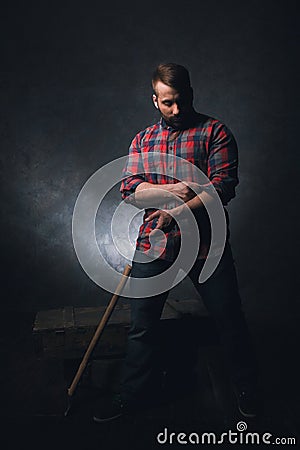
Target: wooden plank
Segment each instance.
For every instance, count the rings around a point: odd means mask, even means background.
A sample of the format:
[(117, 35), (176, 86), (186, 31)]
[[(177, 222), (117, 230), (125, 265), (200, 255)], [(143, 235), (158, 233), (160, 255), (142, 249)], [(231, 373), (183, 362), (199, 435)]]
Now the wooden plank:
[(99, 389), (103, 391), (111, 390), (112, 391), (117, 391), (121, 380), (121, 374), (122, 368), (123, 358), (119, 358), (114, 358), (107, 359), (103, 358), (99, 359), (94, 359), (91, 363), (90, 371), (91, 377), (91, 381), (92, 385)]
[[(81, 328), (82, 327), (96, 327), (100, 321), (105, 311), (106, 307), (80, 307), (75, 309), (75, 327)], [(119, 325), (121, 326), (128, 325), (130, 321), (130, 309), (128, 304), (123, 306), (115, 307), (115, 309), (109, 320), (107, 326), (114, 325)]]
[(62, 313), (63, 314), (64, 328), (74, 327), (75, 325), (75, 319), (74, 314), (75, 314), (73, 305), (68, 307), (64, 307)]
[(64, 329), (65, 327), (64, 319), (63, 314), (63, 307), (58, 309), (44, 310), (39, 311), (36, 316), (33, 329), (33, 332), (39, 332), (45, 330)]
[[(71, 306), (57, 309), (42, 310), (37, 313), (34, 324), (33, 331), (38, 332), (44, 330), (56, 330), (77, 327), (90, 327), (97, 326), (106, 308), (105, 306), (93, 307), (81, 307), (75, 308)], [(184, 314), (199, 315), (201, 311), (198, 300), (185, 300), (182, 302), (175, 299), (168, 299), (165, 305), (162, 315), (162, 319), (172, 319), (179, 318)], [(130, 320), (130, 308), (128, 304), (120, 306), (117, 305), (109, 321), (109, 324), (119, 324), (128, 325)]]

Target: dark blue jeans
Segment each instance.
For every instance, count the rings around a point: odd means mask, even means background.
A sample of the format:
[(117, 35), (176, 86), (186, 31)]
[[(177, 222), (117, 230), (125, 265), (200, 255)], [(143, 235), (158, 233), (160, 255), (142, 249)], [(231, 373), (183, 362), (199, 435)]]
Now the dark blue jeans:
[[(239, 390), (256, 383), (256, 365), (248, 329), (242, 308), (234, 262), (229, 242), (227, 244), (222, 257), (213, 275), (203, 284), (198, 284), (198, 278), (203, 265), (203, 261), (197, 260), (188, 275), (199, 293), (206, 308), (216, 324), (232, 380)], [(131, 322), (128, 335), (127, 352), (123, 368), (123, 373), (121, 385), (121, 394), (126, 404), (131, 405), (139, 404), (147, 399), (147, 393), (152, 393), (158, 375), (157, 371), (159, 350), (159, 322), (169, 291), (158, 295), (146, 298), (130, 299), (131, 313)], [(131, 276), (138, 278), (146, 278), (159, 274), (168, 268), (171, 263), (161, 260), (156, 260), (147, 264), (133, 262)]]

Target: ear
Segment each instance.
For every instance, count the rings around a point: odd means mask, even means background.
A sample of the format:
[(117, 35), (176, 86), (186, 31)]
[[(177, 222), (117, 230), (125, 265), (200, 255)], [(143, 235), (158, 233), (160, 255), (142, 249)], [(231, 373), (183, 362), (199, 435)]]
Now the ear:
[(152, 96), (152, 99), (155, 107), (158, 109), (158, 106), (157, 97), (154, 93)]

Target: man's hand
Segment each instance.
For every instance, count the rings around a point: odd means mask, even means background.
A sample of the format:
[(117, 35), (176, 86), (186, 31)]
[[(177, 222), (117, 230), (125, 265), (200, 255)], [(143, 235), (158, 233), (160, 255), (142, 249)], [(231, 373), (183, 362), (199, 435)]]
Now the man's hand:
[(200, 186), (196, 183), (192, 182), (180, 182), (175, 184), (174, 185), (173, 183), (171, 192), (174, 194), (186, 203), (187, 202), (196, 196), (201, 190)]
[(152, 231), (152, 233), (155, 233), (155, 230), (167, 228), (171, 223), (173, 219), (173, 217), (164, 210), (161, 210), (161, 209), (154, 212), (148, 216), (145, 220), (147, 222), (157, 218), (157, 222), (156, 226)]

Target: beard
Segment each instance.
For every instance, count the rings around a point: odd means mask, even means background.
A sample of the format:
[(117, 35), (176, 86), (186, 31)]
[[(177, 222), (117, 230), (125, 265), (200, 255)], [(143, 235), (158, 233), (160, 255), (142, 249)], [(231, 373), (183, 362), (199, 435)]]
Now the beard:
[(183, 114), (179, 116), (173, 117), (167, 117), (159, 110), (162, 117), (165, 121), (167, 125), (177, 130), (182, 130), (188, 128), (191, 124), (193, 115), (193, 111), (192, 110)]

